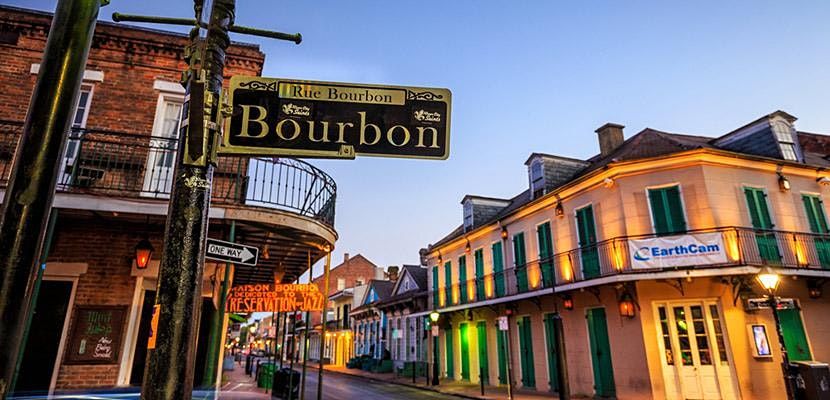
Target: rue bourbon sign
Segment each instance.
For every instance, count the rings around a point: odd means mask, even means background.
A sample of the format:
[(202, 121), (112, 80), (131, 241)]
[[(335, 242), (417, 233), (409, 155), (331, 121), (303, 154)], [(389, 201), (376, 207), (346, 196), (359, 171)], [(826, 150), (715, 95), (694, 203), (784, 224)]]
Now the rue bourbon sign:
[(353, 158), (357, 155), (442, 160), (449, 156), (449, 143), (451, 92), (447, 89), (424, 88), (325, 82), (272, 78), (233, 76), (230, 83), (229, 97), (233, 112), (226, 122), (223, 144), (218, 151), (222, 154), (290, 156), (308, 158)]

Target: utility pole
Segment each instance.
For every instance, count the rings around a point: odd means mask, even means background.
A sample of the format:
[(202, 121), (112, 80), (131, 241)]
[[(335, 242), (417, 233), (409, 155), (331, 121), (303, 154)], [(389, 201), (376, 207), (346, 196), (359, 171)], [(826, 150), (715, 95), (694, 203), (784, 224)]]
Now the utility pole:
[(301, 36), (283, 34), (244, 27), (234, 26), (235, 0), (215, 0), (207, 2), (213, 8), (206, 13), (204, 0), (194, 0), (195, 20), (113, 14), (113, 20), (193, 25), (190, 33), (191, 43), (185, 50), (185, 59), (189, 65), (183, 76), (183, 84), (186, 89), (184, 111), (181, 117), (174, 181), (169, 203), (163, 250), (159, 270), (156, 304), (159, 311), (158, 325), (155, 329), (156, 347), (148, 350), (147, 361), (141, 395), (142, 400), (190, 400), (192, 395), (196, 343), (201, 311), (201, 293), (212, 181), (220, 135), (222, 112), (221, 96), (226, 49), (230, 43), (229, 32), (233, 31), (301, 42)]
[(56, 161), (61, 157), (74, 113), (100, 6), (108, 0), (59, 0), (53, 17), (36, 84), (30, 102), (4, 198), (0, 220), (0, 350), (0, 399), (8, 398), (23, 340), (23, 335), (32, 303), (42, 247), (52, 205), (60, 164)]
[(329, 279), (331, 255), (331, 248), (326, 247), (326, 257), (324, 269), (324, 298), (322, 318), (321, 335), (320, 346), (318, 379), (317, 396), (317, 400), (322, 400), (323, 377), (324, 363), (323, 363), (325, 347), (325, 338), (326, 330), (329, 287)]

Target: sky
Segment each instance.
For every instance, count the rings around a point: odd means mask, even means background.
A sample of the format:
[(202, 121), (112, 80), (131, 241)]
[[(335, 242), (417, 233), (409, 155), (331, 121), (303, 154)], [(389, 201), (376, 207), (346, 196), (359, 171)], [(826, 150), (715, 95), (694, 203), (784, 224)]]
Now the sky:
[[(337, 183), (336, 229), (339, 236), (333, 256), (333, 266), (342, 261), (343, 253), (362, 254), (379, 266), (417, 264), (419, 249), (437, 241), (462, 223), (461, 199), (467, 194), (509, 198), (526, 189), (528, 182), (524, 162), (533, 151), (586, 159), (599, 151), (594, 130), (608, 121), (623, 124), (627, 138), (647, 127), (670, 132), (717, 136), (781, 108), (797, 117), (797, 129), (830, 134), (827, 94), (830, 90), (830, 2), (734, 1), (730, 2), (594, 1), (589, 2), (456, 0), (452, 1), (317, 1), (241, 0), (237, 2), (236, 24), (293, 33), (302, 32), (302, 45), (251, 36), (233, 35), (234, 40), (259, 44), (266, 57), (263, 76), (345, 82), (449, 88), (453, 94), (450, 157), (445, 161), (367, 158), (310, 161), (330, 174)], [(183, 0), (114, 0), (101, 11), (101, 19), (109, 20), (112, 12), (183, 17), (192, 17), (192, 2)], [(4, 4), (53, 11), (55, 0), (0, 0)], [(184, 32), (187, 28), (159, 27)]]

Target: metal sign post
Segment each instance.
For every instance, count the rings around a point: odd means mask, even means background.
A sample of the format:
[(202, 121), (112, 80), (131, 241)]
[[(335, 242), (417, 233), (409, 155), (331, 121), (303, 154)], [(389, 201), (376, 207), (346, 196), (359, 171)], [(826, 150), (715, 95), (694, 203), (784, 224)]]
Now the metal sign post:
[(325, 347), (325, 340), (328, 303), (329, 285), (329, 279), (331, 255), (331, 248), (326, 248), (326, 258), (324, 266), (324, 294), (325, 298), (322, 315), (322, 320), (319, 361), (317, 396), (317, 400), (322, 400), (323, 374), (323, 359)]
[(213, 173), (216, 160), (216, 148), (220, 140), (221, 112), (221, 94), (226, 50), (230, 43), (228, 32), (234, 30), (244, 33), (300, 41), (299, 35), (287, 35), (234, 26), (235, 0), (212, 0), (210, 10), (203, 10), (205, 0), (194, 0), (195, 20), (113, 14), (113, 20), (193, 25), (190, 46), (186, 47), (185, 58), (189, 65), (183, 80), (186, 91), (184, 109), (181, 118), (174, 182), (169, 204), (163, 251), (159, 271), (156, 305), (159, 309), (155, 348), (149, 351), (142, 389), (142, 400), (164, 399), (189, 400), (192, 395), (196, 337), (200, 320), (200, 301)]
[(7, 398), (22, 346), (24, 330), (32, 304), (33, 293), (41, 251), (51, 209), (60, 166), (58, 162), (65, 145), (66, 135), (73, 117), (99, 10), (103, 0), (59, 0), (53, 17), (36, 84), (30, 102), (5, 194), (0, 219), (0, 398)]

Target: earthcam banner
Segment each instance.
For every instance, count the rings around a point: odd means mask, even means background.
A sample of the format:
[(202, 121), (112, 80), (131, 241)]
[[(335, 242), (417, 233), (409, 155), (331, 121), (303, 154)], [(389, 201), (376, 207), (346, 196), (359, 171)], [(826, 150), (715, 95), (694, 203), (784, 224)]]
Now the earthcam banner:
[(727, 262), (727, 257), (721, 233), (701, 233), (645, 239), (629, 239), (629, 250), (631, 257), (631, 264), (633, 269), (646, 269), (703, 265), (715, 265)]
[(316, 285), (310, 284), (282, 284), (278, 285), (268, 284), (234, 286), (231, 290), (227, 307), (227, 312), (238, 313), (268, 312), (317, 311), (322, 311), (324, 304), (325, 296), (318, 289)]
[(231, 78), (229, 92), (232, 114), (226, 120), (223, 144), (218, 150), (220, 154), (265, 155), (278, 155), (308, 158), (353, 158), (357, 155), (441, 160), (448, 158), (451, 96), (450, 90), (445, 89), (387, 86), (235, 76)]

